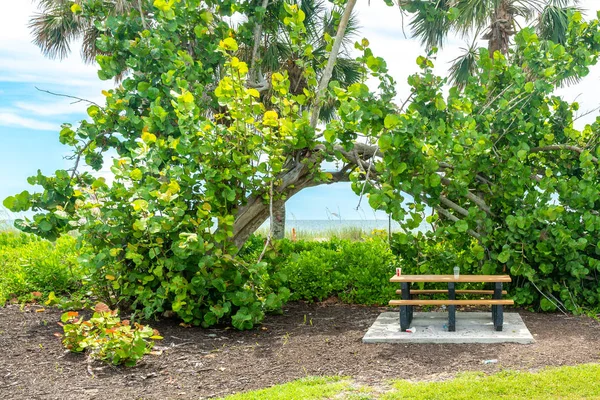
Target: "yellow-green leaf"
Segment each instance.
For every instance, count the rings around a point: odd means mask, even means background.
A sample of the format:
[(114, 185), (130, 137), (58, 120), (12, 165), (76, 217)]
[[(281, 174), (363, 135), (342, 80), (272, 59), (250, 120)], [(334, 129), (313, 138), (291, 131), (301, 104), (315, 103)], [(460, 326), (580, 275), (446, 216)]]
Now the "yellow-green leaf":
[(136, 181), (137, 181), (141, 180), (143, 176), (142, 172), (138, 167), (130, 172), (130, 178)]

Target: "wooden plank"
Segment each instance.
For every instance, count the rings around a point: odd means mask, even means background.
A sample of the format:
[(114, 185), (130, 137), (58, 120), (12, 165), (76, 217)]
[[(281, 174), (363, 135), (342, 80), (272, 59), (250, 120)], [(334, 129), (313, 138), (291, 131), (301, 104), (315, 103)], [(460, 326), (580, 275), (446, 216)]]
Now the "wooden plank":
[(441, 282), (445, 283), (452, 282), (511, 282), (511, 277), (508, 275), (465, 275), (461, 274), (457, 279), (452, 275), (399, 275), (401, 276), (393, 275), (389, 282)]
[(392, 306), (417, 305), (513, 305), (514, 301), (509, 299), (497, 300), (492, 299), (490, 300), (420, 300), (390, 300), (388, 304)]
[[(494, 294), (494, 290), (455, 290), (456, 294), (485, 294), (490, 295)], [(410, 290), (410, 294), (439, 294), (448, 293), (448, 289), (443, 289), (439, 290)], [(402, 294), (402, 290), (398, 289), (400, 290), (396, 290), (396, 294)], [(505, 295), (507, 294), (507, 290), (503, 290), (501, 294)]]

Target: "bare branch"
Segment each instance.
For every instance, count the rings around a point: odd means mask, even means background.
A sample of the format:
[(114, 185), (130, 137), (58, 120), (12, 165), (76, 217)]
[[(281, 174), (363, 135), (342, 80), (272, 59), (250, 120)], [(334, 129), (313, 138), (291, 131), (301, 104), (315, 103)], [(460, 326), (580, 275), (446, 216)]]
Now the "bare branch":
[(444, 196), (440, 195), (440, 199), (441, 203), (450, 208), (465, 216), (469, 216), (468, 210), (455, 203), (448, 199)]
[(47, 93), (56, 96), (69, 98), (77, 100), (71, 104), (75, 104), (81, 102), (87, 102), (87, 103), (95, 105), (101, 108), (101, 106), (93, 101), (74, 96), (58, 93), (52, 92), (48, 90), (41, 89), (36, 86), (35, 85), (35, 89), (41, 92)]
[(269, 207), (270, 227), (269, 232), (263, 249), (256, 263), (260, 263), (271, 241), (273, 234), (274, 223), (273, 214), (274, 216), (273, 209), (273, 179), (270, 183), (269, 194), (270, 198), (269, 199)]
[(145, 19), (145, 18), (142, 5), (141, 0), (138, 0), (138, 7), (140, 14), (142, 25), (144, 29), (148, 29)]
[[(258, 52), (261, 34), (262, 34), (262, 21), (257, 21), (254, 29), (253, 38), (253, 47), (252, 51), (250, 67), (248, 75), (250, 82), (255, 83), (259, 81), (257, 74), (256, 65), (258, 56)], [(261, 7), (266, 10), (269, 0), (263, 0)]]
[[(466, 197), (470, 200), (489, 215), (495, 217), (495, 215), (491, 210), (491, 208), (487, 205), (483, 199), (479, 197), (468, 191), (467, 192)], [(446, 177), (442, 177), (442, 182), (443, 184), (448, 186), (452, 184), (452, 181)]]

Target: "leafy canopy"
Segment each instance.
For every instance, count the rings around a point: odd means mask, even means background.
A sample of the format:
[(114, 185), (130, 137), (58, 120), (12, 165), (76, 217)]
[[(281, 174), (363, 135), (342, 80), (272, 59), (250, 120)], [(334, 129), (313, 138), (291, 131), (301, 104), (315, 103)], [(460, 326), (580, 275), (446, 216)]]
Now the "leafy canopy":
[[(235, 255), (246, 239), (269, 215), (269, 210), (305, 187), (351, 179), (355, 192), (368, 194), (370, 206), (387, 211), (410, 231), (426, 219), (437, 226), (431, 233), (399, 235), (399, 252), (407, 265), (424, 257), (418, 246), (422, 241), (448, 242), (454, 253), (472, 252), (472, 267), (487, 274), (506, 270), (522, 278), (520, 285), (529, 303), (540, 301), (533, 283), (545, 297), (562, 307), (598, 306), (600, 294), (593, 270), (600, 270), (599, 236), (598, 123), (577, 131), (573, 125), (577, 103), (570, 104), (552, 94), (557, 84), (566, 78), (585, 76), (600, 52), (598, 21), (584, 22), (579, 14), (571, 14), (565, 45), (542, 42), (530, 28), (518, 34), (511, 64), (500, 54), (478, 58), (477, 71), (462, 92), (452, 88), (447, 96), (442, 91), (445, 80), (433, 74), (431, 56), (417, 59), (422, 71), (410, 77), (410, 103), (406, 108), (395, 105), (395, 81), (388, 75), (385, 60), (373, 54), (366, 39), (356, 44), (361, 80), (345, 88), (333, 79), (326, 87), (326, 95), (335, 98), (339, 117), (318, 128), (311, 124), (311, 113), (319, 111), (318, 83), (324, 79), (313, 66), (327, 64), (327, 57), (313, 54), (298, 4), (285, 4), (284, 26), (306, 86), (302, 93), (293, 93), (286, 68), (268, 75), (269, 98), (248, 83), (249, 67), (237, 53), (252, 46), (253, 18), (234, 31), (223, 19), (235, 12), (251, 16), (260, 11), (256, 5), (236, 1), (155, 0), (153, 13), (144, 20), (135, 9), (124, 15), (111, 15), (102, 0), (80, 1), (79, 17), (91, 21), (103, 33), (97, 41), (100, 79), (126, 74), (121, 86), (105, 92), (105, 105), (90, 104), (88, 120), (75, 127), (65, 124), (60, 134), (61, 142), (74, 148), (74, 161), (97, 170), (110, 163), (114, 179), (112, 183), (77, 169), (56, 171), (52, 177), (39, 173), (28, 181), (44, 188), (41, 193), (24, 192), (3, 201), (13, 211), (35, 210), (33, 220), (18, 221), (18, 228), (51, 239), (76, 228), (86, 245), (83, 260), (93, 272), (96, 290), (111, 306), (117, 303), (140, 309), (147, 316), (172, 311), (186, 322), (208, 326), (225, 321), (240, 329), (251, 328), (267, 311), (278, 310), (288, 297), (285, 274), (268, 274), (265, 262), (248, 262)], [(447, 264), (428, 262), (417, 264), (421, 271), (445, 269)], [(320, 168), (323, 161), (338, 161), (339, 169), (331, 172)], [(407, 193), (415, 199), (407, 212), (400, 204)], [(365, 85), (368, 78), (380, 83), (375, 91)], [(435, 214), (425, 217), (426, 206), (433, 207)], [(334, 37), (324, 37), (333, 49)]]

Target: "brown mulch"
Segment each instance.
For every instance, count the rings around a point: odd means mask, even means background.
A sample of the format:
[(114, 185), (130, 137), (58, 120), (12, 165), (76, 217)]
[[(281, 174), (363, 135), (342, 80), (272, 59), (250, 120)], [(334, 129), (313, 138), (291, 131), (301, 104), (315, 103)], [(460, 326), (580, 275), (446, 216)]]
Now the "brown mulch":
[[(91, 376), (85, 356), (65, 352), (54, 333), (62, 331), (57, 324), (62, 311), (53, 309), (35, 313), (36, 306), (21, 308), (15, 305), (0, 308), (0, 399), (196, 399), (218, 396), (265, 387), (312, 375), (348, 375), (361, 384), (381, 385), (391, 378), (422, 380), (444, 379), (460, 371), (476, 370), (491, 372), (506, 368), (528, 370), (554, 366), (600, 362), (600, 323), (586, 317), (568, 317), (558, 314), (536, 314), (520, 310), (521, 316), (537, 341), (530, 345), (508, 344), (447, 345), (421, 344), (364, 344), (360, 341), (367, 329), (385, 308), (327, 304), (292, 303), (286, 306), (284, 315), (268, 316), (263, 324), (255, 330), (243, 332), (227, 329), (183, 328), (175, 320), (151, 323), (165, 338), (156, 345), (165, 349), (161, 355), (149, 355), (135, 368), (115, 367), (94, 363)], [(482, 360), (497, 359), (499, 363), (483, 365)]]

